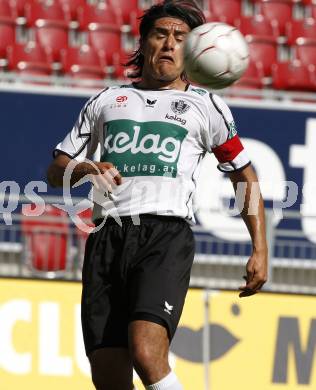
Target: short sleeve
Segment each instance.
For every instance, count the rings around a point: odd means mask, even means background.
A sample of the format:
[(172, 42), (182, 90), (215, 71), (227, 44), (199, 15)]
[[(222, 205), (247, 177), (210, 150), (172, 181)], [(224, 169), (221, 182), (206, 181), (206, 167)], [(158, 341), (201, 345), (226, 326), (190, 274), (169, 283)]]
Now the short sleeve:
[(227, 104), (217, 95), (210, 94), (209, 109), (210, 107), (209, 117), (207, 123), (205, 142), (205, 146), (208, 151), (214, 154), (218, 161), (218, 169), (223, 172), (231, 172), (241, 170), (243, 169), (251, 163), (239, 137), (237, 131), (233, 116)]
[(103, 91), (101, 93), (93, 97), (84, 105), (74, 126), (70, 132), (66, 136), (62, 142), (57, 145), (53, 152), (55, 158), (60, 152), (67, 155), (71, 158), (80, 161), (84, 160), (86, 158), (92, 159), (98, 145), (98, 129), (99, 113), (98, 98)]

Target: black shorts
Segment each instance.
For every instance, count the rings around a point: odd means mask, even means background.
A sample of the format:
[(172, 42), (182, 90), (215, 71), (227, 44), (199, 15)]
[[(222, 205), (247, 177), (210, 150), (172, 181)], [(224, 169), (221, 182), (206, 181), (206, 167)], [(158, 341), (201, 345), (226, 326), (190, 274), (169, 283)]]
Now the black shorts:
[(82, 301), (82, 324), (85, 347), (87, 354), (99, 348), (108, 347), (128, 347), (128, 323), (134, 320), (144, 320), (154, 322), (165, 326), (168, 332), (169, 340), (173, 337), (179, 322), (189, 284), (190, 275), (194, 254), (194, 239), (192, 231), (187, 222), (181, 218), (149, 215), (140, 215), (140, 225), (134, 225), (130, 217), (121, 217), (123, 224), (121, 228), (114, 220), (109, 219), (100, 231), (91, 234), (87, 241), (82, 280), (83, 284)]

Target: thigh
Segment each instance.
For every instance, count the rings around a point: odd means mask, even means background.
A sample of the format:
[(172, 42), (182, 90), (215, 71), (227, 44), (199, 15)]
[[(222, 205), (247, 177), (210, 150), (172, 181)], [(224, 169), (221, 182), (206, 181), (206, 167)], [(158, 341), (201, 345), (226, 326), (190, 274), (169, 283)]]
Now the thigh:
[(144, 315), (149, 314), (153, 315), (153, 321), (160, 324), (164, 324), (167, 329), (169, 338), (171, 340), (175, 332), (182, 313), (185, 297), (189, 286), (190, 274), (194, 256), (194, 240), (192, 231), (185, 221), (173, 223), (163, 223), (153, 228), (153, 233), (147, 236), (148, 240), (145, 246), (138, 253), (137, 262), (130, 276), (129, 283), (129, 320), (142, 320)]
[(88, 356), (90, 362), (93, 382), (97, 390), (133, 390), (133, 366), (128, 349), (122, 348), (102, 348), (94, 351)]
[(105, 347), (118, 347), (127, 348), (127, 338), (128, 326), (126, 292), (120, 274), (120, 264), (122, 256), (121, 245), (122, 239), (120, 229), (115, 229), (111, 226), (89, 236), (87, 243), (84, 262), (82, 280), (83, 287), (81, 305), (81, 314), (83, 334), (86, 352), (88, 354), (97, 349)]

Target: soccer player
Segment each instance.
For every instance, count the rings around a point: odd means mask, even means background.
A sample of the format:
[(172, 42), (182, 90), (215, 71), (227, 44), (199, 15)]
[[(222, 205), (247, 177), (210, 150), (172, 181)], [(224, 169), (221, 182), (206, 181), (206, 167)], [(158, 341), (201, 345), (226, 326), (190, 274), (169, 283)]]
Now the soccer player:
[[(168, 364), (169, 344), (177, 328), (188, 288), (194, 252), (194, 238), (190, 227), (194, 222), (192, 202), (201, 161), (207, 152), (214, 153), (219, 162), (218, 168), (229, 176), (236, 191), (239, 181), (246, 187), (244, 206), (241, 213), (252, 239), (253, 251), (246, 267), (245, 283), (240, 288), (240, 296), (256, 294), (267, 280), (267, 254), (263, 202), (259, 192), (255, 212), (247, 213), (251, 203), (251, 188), (258, 189), (257, 178), (238, 136), (231, 112), (222, 99), (204, 89), (192, 85), (186, 80), (183, 62), (183, 44), (187, 33), (205, 22), (204, 15), (192, 1), (166, 1), (150, 8), (143, 16), (140, 26), (140, 46), (128, 65), (134, 65), (134, 83), (107, 88), (89, 100), (83, 108), (73, 129), (55, 149), (55, 157), (48, 171), (48, 180), (52, 186), (62, 186), (65, 171), (70, 162), (75, 163), (71, 178), (71, 184), (89, 175), (97, 188), (108, 191), (102, 206), (95, 204), (93, 217), (96, 224), (103, 227), (88, 238), (83, 269), (82, 322), (85, 346), (91, 365), (93, 382), (97, 390), (133, 390), (132, 376), (134, 367), (147, 389), (176, 390), (184, 389)], [(94, 159), (93, 165), (84, 159)]]

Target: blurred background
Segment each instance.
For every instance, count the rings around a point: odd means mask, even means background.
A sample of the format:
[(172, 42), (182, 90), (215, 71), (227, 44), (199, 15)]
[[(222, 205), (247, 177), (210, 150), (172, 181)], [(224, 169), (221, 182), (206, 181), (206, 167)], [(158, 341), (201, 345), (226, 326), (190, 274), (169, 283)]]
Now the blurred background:
[[(230, 88), (217, 91), (231, 107), (241, 137), (259, 177), (266, 207), (267, 231), (270, 256), (270, 278), (262, 294), (241, 300), (236, 291), (241, 284), (245, 265), (251, 250), (249, 236), (237, 211), (229, 178), (217, 171), (214, 156), (205, 157), (195, 199), (195, 225), (196, 254), (192, 272), (191, 285), (182, 319), (171, 348), (170, 362), (187, 390), (228, 390), (235, 388), (246, 390), (286, 390), (315, 389), (316, 383), (316, 296), (316, 189), (314, 169), (316, 162), (316, 0), (204, 0), (200, 2), (208, 21), (221, 21), (235, 26), (245, 35), (250, 51), (250, 64), (244, 76)], [(52, 158), (52, 150), (71, 128), (86, 100), (105, 86), (128, 83), (126, 67), (122, 66), (138, 43), (138, 18), (153, 1), (131, 0), (90, 1), (86, 0), (0, 0), (0, 132), (1, 136), (0, 181), (0, 390), (56, 388), (80, 390), (91, 389), (89, 367), (83, 351), (80, 323), (80, 284), (84, 247), (87, 236), (60, 207), (70, 195), (50, 188), (46, 183), (46, 170)], [(82, 186), (71, 191), (73, 205), (81, 203), (80, 219), (92, 227), (88, 196), (89, 188)], [(135, 374), (136, 389), (143, 388)]]

